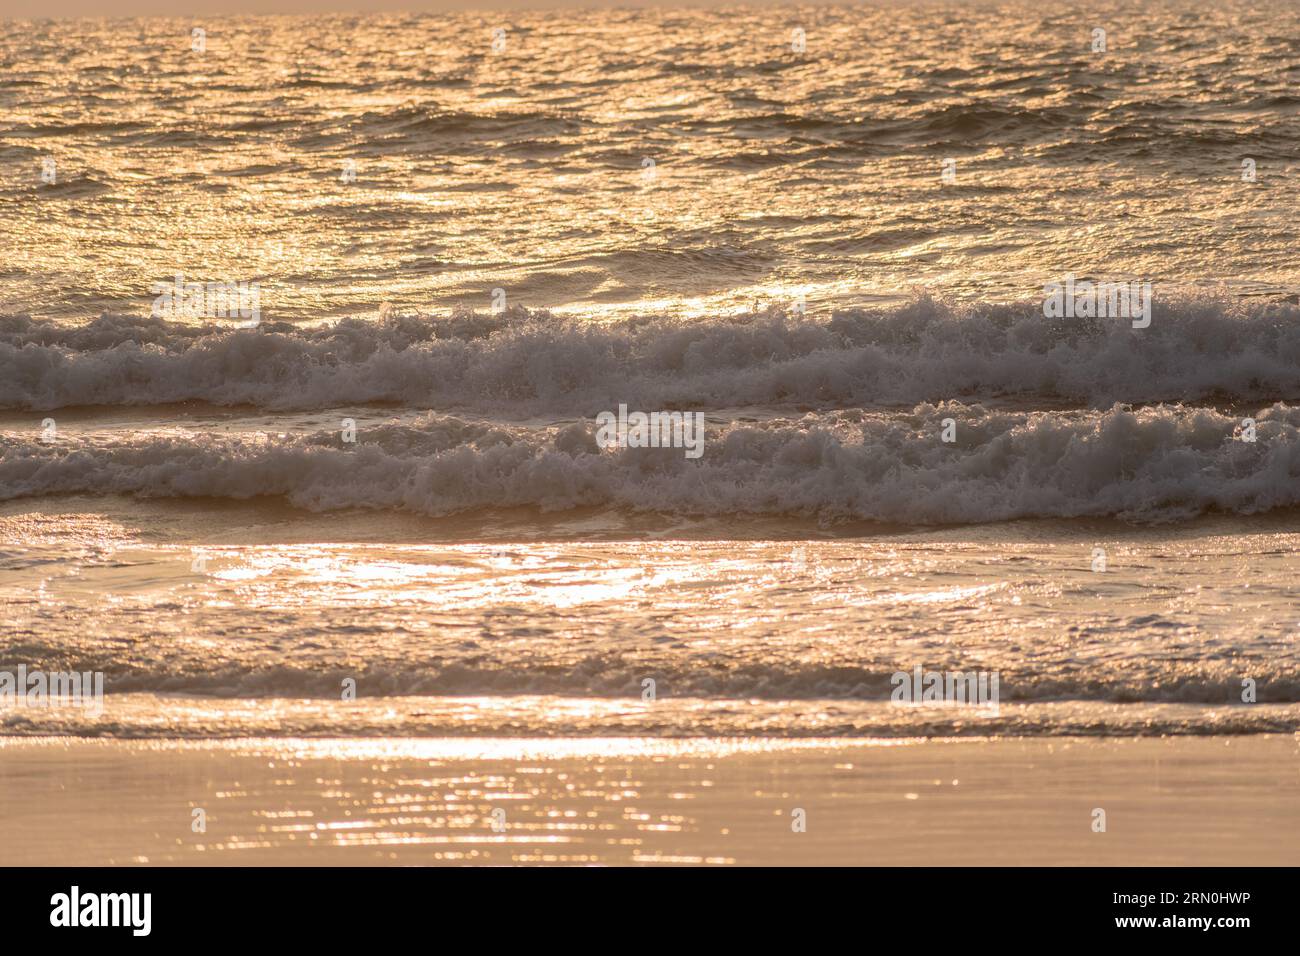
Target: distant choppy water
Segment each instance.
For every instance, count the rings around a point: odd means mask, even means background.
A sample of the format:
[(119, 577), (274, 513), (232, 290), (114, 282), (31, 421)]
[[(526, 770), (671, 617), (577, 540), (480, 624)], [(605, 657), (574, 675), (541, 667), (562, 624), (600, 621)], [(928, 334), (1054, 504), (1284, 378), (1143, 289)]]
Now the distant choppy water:
[[(1300, 148), (1300, 11), (1295, 4), (1121, 4), (1082, 11), (1065, 5), (894, 4), (770, 9), (122, 20), (0, 24), (0, 311), (75, 319), (148, 309), (150, 284), (180, 273), (192, 281), (260, 281), (265, 314), (294, 321), (402, 310), (488, 307), (492, 288), (505, 289), (509, 303), (604, 315), (616, 310), (695, 313), (806, 299), (812, 308), (869, 304), (922, 286), (976, 300), (1033, 297), (1045, 280), (1070, 272), (1187, 285), (1223, 283), (1232, 294), (1295, 294), (1300, 288), (1294, 245)], [(204, 53), (190, 49), (193, 27), (206, 29)], [(1092, 52), (1095, 28), (1106, 29), (1106, 53)], [(55, 183), (41, 183), (43, 160), (55, 161)], [(1242, 181), (1244, 159), (1255, 161), (1256, 181)]]

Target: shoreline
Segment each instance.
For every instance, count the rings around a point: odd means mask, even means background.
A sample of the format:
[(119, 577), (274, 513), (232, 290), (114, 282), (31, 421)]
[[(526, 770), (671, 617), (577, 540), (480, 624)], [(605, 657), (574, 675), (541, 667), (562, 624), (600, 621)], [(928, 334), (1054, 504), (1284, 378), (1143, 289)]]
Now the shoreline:
[[(270, 738), (233, 740), (0, 738), (0, 844), (8, 865), (287, 865), (605, 864), (824, 865), (1295, 865), (1300, 857), (1300, 739), (1294, 733), (1239, 737), (855, 739), (713, 738)], [(1098, 809), (1105, 811), (1106, 832), (1093, 832)], [(805, 830), (793, 829), (801, 809)]]

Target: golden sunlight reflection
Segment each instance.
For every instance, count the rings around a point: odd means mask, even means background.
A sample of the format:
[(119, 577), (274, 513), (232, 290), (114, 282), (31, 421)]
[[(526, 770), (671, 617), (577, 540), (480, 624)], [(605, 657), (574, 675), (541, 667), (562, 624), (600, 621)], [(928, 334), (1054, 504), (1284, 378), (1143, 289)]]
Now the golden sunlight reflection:
[(457, 607), (470, 608), (507, 601), (520, 601), (560, 608), (626, 599), (651, 587), (669, 586), (689, 580), (695, 571), (684, 564), (676, 568), (593, 566), (581, 563), (577, 554), (560, 554), (557, 546), (533, 545), (512, 548), (510, 552), (479, 545), (461, 545), (448, 548), (355, 546), (331, 557), (320, 557), (318, 547), (278, 546), (238, 549), (204, 549), (212, 580), (246, 584), (237, 595), (252, 606), (287, 606), (324, 601), (342, 603), (399, 602), (454, 602)]
[[(716, 794), (719, 761), (811, 762), (810, 766), (831, 768), (824, 755), (844, 749), (842, 740), (688, 739), (622, 738), (330, 739), (139, 741), (128, 744), (138, 773), (171, 756), (206, 767), (208, 793), (183, 795), (184, 781), (162, 777), (154, 806), (168, 807), (179, 797), (188, 808), (204, 807), (209, 825), (192, 840), (153, 848), (147, 859), (157, 863), (190, 853), (207, 862), (285, 853), (329, 854), (338, 860), (422, 862), (571, 863), (672, 861), (729, 864), (753, 837), (747, 831), (765, 826), (766, 809), (720, 817), (720, 802), (736, 797), (730, 792)], [(110, 741), (77, 742), (79, 765), (109, 773), (119, 745)], [(21, 757), (24, 742), (0, 741), (0, 755)], [(682, 840), (715, 846), (683, 854)], [(752, 786), (744, 776), (733, 784), (749, 795)], [(760, 802), (779, 793), (759, 788)]]
[[(1197, 792), (1208, 766), (1235, 780), (1243, 769), (1268, 785), (1234, 790), (1244, 812), (1267, 823), (1244, 849), (1273, 866), (1294, 851), (1294, 842), (1277, 838), (1293, 825), (1297, 781), (1276, 769), (1294, 758), (1295, 742), (1280, 735), (1239, 738), (946, 740), (793, 739), (529, 738), (386, 740), (263, 739), (202, 741), (17, 738), (0, 740), (7, 773), (0, 783), (6, 858), (20, 862), (45, 852), (32, 821), (51, 816), (82, 819), (71, 854), (90, 844), (104, 863), (452, 864), (780, 863), (914, 862), (917, 842), (956, 823), (974, 832), (989, 828), (991, 843), (957, 841), (944, 849), (955, 866), (977, 863), (994, 847), (1005, 847), (1006, 863), (1025, 859), (1024, 830), (1048, 808), (1066, 815), (1080, 800), (1073, 786), (1116, 788), (1122, 781), (1149, 812), (1158, 833), (1145, 835), (1148, 853), (1193, 843), (1229, 855), (1243, 850), (1240, 831), (1199, 827), (1196, 841), (1176, 841), (1164, 823), (1170, 793)], [(1073, 837), (1039, 825), (1048, 849), (1097, 847), (1086, 829)], [(791, 805), (805, 808), (817, 825), (795, 835), (790, 828)], [(1195, 760), (1166, 760), (1164, 791), (1151, 777), (1152, 761), (1190, 752)], [(173, 824), (205, 809), (207, 829), (196, 834)], [(120, 787), (127, 772), (135, 787)], [(30, 772), (40, 760), (44, 775)]]

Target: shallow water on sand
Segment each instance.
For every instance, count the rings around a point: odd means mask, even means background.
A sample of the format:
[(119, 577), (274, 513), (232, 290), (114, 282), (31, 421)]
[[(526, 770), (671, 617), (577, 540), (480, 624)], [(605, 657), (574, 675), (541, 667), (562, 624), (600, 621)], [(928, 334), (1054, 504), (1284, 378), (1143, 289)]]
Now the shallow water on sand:
[[(1297, 857), (1297, 741), (1292, 735), (1237, 738), (839, 741), (572, 739), (153, 741), (0, 740), (0, 857), (6, 864), (121, 865), (502, 864), (985, 865), (1292, 865)], [(1092, 828), (1098, 807), (1106, 812), (1105, 833)]]

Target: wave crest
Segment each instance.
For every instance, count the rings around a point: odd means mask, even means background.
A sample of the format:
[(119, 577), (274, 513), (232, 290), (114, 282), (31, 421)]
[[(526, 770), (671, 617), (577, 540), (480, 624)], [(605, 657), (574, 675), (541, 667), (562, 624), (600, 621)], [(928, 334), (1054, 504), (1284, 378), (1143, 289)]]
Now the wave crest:
[(719, 408), (745, 405), (836, 407), (1005, 398), (1106, 407), (1115, 402), (1300, 400), (1300, 307), (1290, 302), (1224, 302), (1209, 297), (1156, 301), (1151, 328), (1134, 331), (1125, 320), (1049, 320), (1036, 304), (956, 306), (923, 297), (898, 307), (837, 312), (823, 319), (769, 312), (692, 321), (653, 316), (603, 323), (517, 308), (494, 317), (461, 311), (445, 317), (392, 316), (373, 322), (350, 319), (315, 328), (268, 321), (255, 330), (183, 325), (158, 319), (108, 315), (76, 328), (14, 315), (0, 320), (0, 407), (32, 411), (77, 406), (149, 405), (193, 401), (291, 411), (371, 403), (529, 415), (590, 415), (623, 402), (639, 408)]
[[(1300, 408), (1278, 404), (1257, 413), (1256, 441), (1242, 441), (1240, 419), (1210, 410), (1167, 405), (1137, 410), (1118, 405), (1105, 412), (1007, 412), (949, 403), (918, 406), (905, 415), (852, 410), (761, 422), (710, 420), (703, 458), (688, 461), (680, 448), (597, 449), (592, 422), (546, 427), (509, 426), (430, 414), (421, 421), (360, 428), (355, 444), (344, 443), (338, 431), (290, 435), (158, 432), (64, 437), (51, 444), (7, 437), (0, 446), (0, 499), (78, 493), (245, 499), (266, 494), (312, 510), (374, 508), (442, 515), (478, 509), (532, 507), (552, 512), (590, 506), (704, 516), (741, 514), (924, 524), (972, 523), (1035, 517), (1117, 516), (1142, 521), (1170, 520), (1213, 511), (1247, 514), (1300, 505)], [(940, 437), (946, 419), (954, 422), (956, 442), (944, 443)]]

